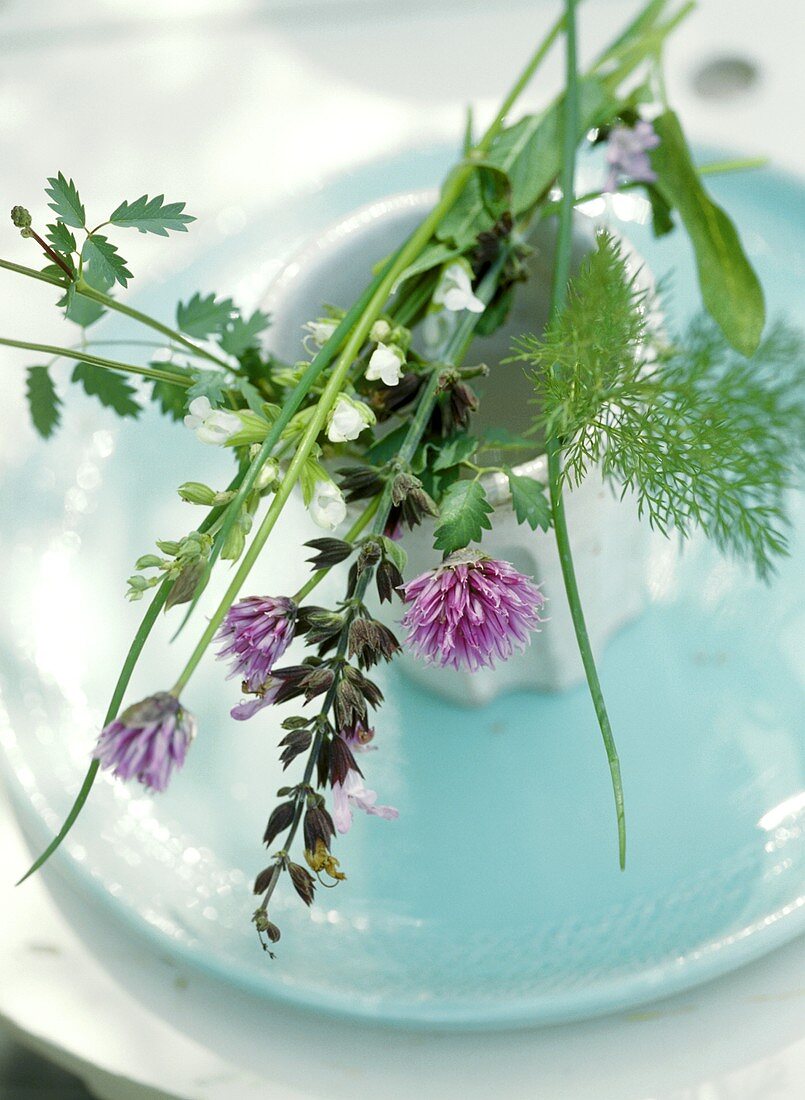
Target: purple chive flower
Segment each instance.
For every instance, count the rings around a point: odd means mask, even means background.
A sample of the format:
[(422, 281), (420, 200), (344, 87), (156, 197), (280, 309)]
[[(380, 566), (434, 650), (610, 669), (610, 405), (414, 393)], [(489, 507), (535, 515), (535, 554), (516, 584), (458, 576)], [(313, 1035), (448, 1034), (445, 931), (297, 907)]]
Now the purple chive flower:
[(660, 145), (660, 140), (651, 123), (645, 120), (639, 120), (634, 127), (616, 126), (610, 132), (607, 140), (606, 161), (609, 167), (609, 174), (603, 190), (607, 192), (616, 191), (619, 177), (625, 177), (631, 181), (650, 183), (655, 182), (657, 177), (652, 168), (648, 152)]
[(273, 666), (285, 651), (293, 638), (297, 611), (296, 604), (287, 597), (252, 597), (243, 598), (230, 608), (216, 638), (227, 643), (218, 653), (219, 658), (232, 658), (232, 670), (229, 677), (242, 677), (248, 692), (257, 691), (268, 679)]
[(493, 667), (495, 659), (506, 660), (516, 650), (523, 650), (530, 641), (530, 634), (542, 620), (539, 613), (546, 599), (535, 585), (508, 562), (495, 560), (479, 552), (464, 550), (453, 554), (438, 567), (422, 574), (402, 587), (404, 599), (410, 605), (401, 623), (410, 630), (406, 642), (414, 653), (431, 663), (458, 668), (463, 665), (474, 671), (483, 666)]
[(160, 792), (166, 789), (173, 770), (182, 766), (188, 748), (196, 733), (196, 720), (190, 712), (184, 709), (177, 698), (168, 692), (159, 692), (128, 708), (104, 728), (100, 735), (93, 755), (105, 769), (110, 769), (117, 778), (128, 780), (135, 778), (149, 789)]

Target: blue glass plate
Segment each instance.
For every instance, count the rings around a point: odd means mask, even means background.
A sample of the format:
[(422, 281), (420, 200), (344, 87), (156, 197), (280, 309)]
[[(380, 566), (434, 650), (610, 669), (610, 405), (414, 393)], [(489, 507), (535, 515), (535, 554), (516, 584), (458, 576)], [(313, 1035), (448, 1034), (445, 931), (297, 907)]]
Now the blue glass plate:
[[(250, 882), (265, 860), (259, 841), (281, 777), (276, 762), (277, 714), (240, 726), (227, 717), (237, 692), (211, 658), (202, 666), (185, 699), (199, 717), (200, 732), (185, 769), (162, 798), (102, 780), (49, 874), (53, 889), (79, 899), (69, 912), (87, 938), (103, 921), (119, 928), (119, 936), (214, 982), (223, 998), (234, 988), (348, 1017), (426, 1027), (492, 1027), (558, 1022), (619, 1010), (692, 986), (758, 956), (801, 930), (805, 923), (805, 730), (803, 726), (803, 573), (796, 552), (769, 587), (695, 540), (680, 557), (677, 546), (659, 539), (653, 552), (651, 608), (609, 644), (600, 666), (621, 755), (629, 822), (629, 861), (619, 873), (607, 767), (585, 688), (558, 695), (512, 694), (480, 709), (457, 709), (390, 672), (375, 753), (366, 763), (372, 786), (401, 812), (396, 824), (362, 817), (336, 849), (350, 880), (332, 893), (322, 889), (311, 911), (281, 889), (274, 912), (284, 931), (275, 962), (260, 951), (251, 923)], [(68, 399), (62, 432), (46, 447), (25, 430), (3, 454), (2, 514), (16, 517), (0, 534), (6, 613), (0, 638), (0, 739), (16, 811), (34, 849), (42, 847), (58, 827), (79, 785), (114, 677), (143, 610), (122, 600), (123, 580), (157, 537), (176, 537), (193, 522), (172, 489), (187, 478), (224, 483), (228, 459), (148, 411), (137, 426), (109, 418), (84, 399)], [(370, 165), (283, 205), (180, 278), (142, 293), (138, 303), (154, 312), (196, 289), (226, 289), (361, 204), (390, 193), (433, 184), (447, 167), (449, 152), (436, 149)], [(768, 293), (770, 310), (804, 322), (798, 287), (804, 241), (801, 184), (766, 170), (712, 181), (712, 189), (737, 221)], [(683, 238), (653, 241), (640, 201), (622, 204), (623, 228), (659, 278), (673, 266), (672, 322), (682, 321), (697, 302), (691, 255)], [(254, 590), (291, 591), (306, 574), (294, 550), (307, 519), (297, 504), (255, 573)], [(133, 681), (129, 701), (170, 685), (200, 627), (197, 620), (169, 651), (173, 617), (162, 623)]]

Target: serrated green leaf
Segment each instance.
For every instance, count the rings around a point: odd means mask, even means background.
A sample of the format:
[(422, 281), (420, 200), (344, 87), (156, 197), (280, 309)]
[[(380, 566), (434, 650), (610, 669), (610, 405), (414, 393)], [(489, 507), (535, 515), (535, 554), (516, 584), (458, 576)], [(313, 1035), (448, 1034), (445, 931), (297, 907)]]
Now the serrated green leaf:
[(48, 205), (66, 225), (76, 228), (83, 228), (86, 224), (85, 210), (73, 181), (65, 178), (60, 171), (57, 176), (47, 180), (51, 187), (46, 188), (46, 193), (52, 200)]
[[(186, 390), (179, 386), (160, 380), (153, 382), (151, 393), (152, 398), (158, 405), (162, 413), (175, 421), (181, 421), (187, 411), (186, 405), (187, 401)], [(172, 365), (171, 369), (176, 370)]]
[(477, 439), (463, 433), (451, 437), (440, 444), (432, 466), (435, 471), (443, 470), (460, 464), (474, 454), (478, 447)]
[(217, 299), (213, 293), (203, 297), (197, 292), (186, 304), (180, 302), (177, 306), (177, 324), (181, 331), (191, 336), (202, 338), (222, 331), (232, 316), (235, 307), (231, 299)]
[(507, 476), (513, 507), (518, 523), (527, 523), (532, 530), (539, 528), (546, 531), (552, 526), (552, 514), (550, 502), (546, 494), (546, 487), (535, 479), (515, 474), (512, 470), (507, 468), (505, 472)]
[(660, 139), (660, 145), (650, 153), (652, 166), (658, 178), (656, 185), (671, 207), (677, 210), (690, 238), (695, 254), (703, 302), (708, 312), (719, 326), (728, 342), (743, 355), (750, 356), (757, 350), (765, 323), (765, 303), (760, 283), (744, 251), (736, 229), (726, 213), (709, 198), (691, 158), (680, 124), (674, 112), (667, 111), (653, 121), (655, 130)]
[(228, 387), (228, 378), (223, 372), (212, 369), (190, 372), (194, 380), (191, 386), (186, 390), (187, 403), (200, 396), (207, 397), (212, 405), (219, 406), (224, 404), (224, 392)]
[(125, 288), (133, 276), (126, 266), (126, 261), (119, 253), (115, 245), (110, 242), (105, 236), (98, 234), (93, 234), (86, 239), (82, 248), (82, 258), (89, 273), (88, 281), (93, 279), (111, 286), (116, 282)]
[(47, 366), (36, 366), (27, 369), (26, 388), (26, 395), (33, 424), (36, 430), (44, 439), (49, 439), (61, 422), (60, 407), (62, 403), (57, 393)]
[(435, 532), (434, 547), (448, 554), (465, 547), (471, 542), (480, 541), (484, 529), (492, 529), (488, 516), (494, 511), (487, 499), (485, 491), (480, 481), (463, 480), (454, 482), (446, 492), (440, 507), (441, 522)]
[(237, 357), (241, 355), (250, 348), (258, 346), (257, 336), (269, 326), (271, 317), (257, 309), (248, 319), (244, 319), (239, 313), (226, 324), (221, 333), (219, 341), (221, 348), (227, 353)]
[(145, 194), (131, 203), (124, 201), (111, 215), (109, 221), (116, 226), (124, 228), (134, 228), (143, 233), (152, 233), (162, 236), (168, 236), (169, 231), (186, 232), (188, 223), (195, 221), (195, 217), (183, 213), (186, 204), (182, 202), (164, 203), (164, 195), (158, 195), (150, 199)]
[(47, 225), (47, 238), (56, 250), (64, 255), (68, 255), (76, 251), (76, 243), (75, 238), (71, 231), (67, 228), (63, 221), (57, 220), (54, 224)]
[(79, 362), (74, 369), (71, 381), (80, 383), (87, 394), (96, 397), (106, 407), (110, 408), (122, 417), (130, 416), (136, 418), (141, 410), (141, 406), (133, 399), (136, 392), (122, 375), (97, 365)]

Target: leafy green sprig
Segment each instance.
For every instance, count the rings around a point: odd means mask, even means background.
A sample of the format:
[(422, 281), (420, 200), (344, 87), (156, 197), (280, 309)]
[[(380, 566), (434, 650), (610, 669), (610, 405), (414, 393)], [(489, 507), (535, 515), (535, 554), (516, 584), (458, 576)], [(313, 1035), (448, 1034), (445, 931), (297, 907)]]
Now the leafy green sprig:
[(639, 509), (659, 531), (688, 536), (698, 527), (723, 551), (750, 559), (761, 576), (769, 575), (775, 558), (786, 551), (785, 493), (794, 483), (805, 433), (805, 354), (801, 336), (781, 321), (773, 324), (749, 360), (732, 349), (713, 320), (703, 315), (694, 320), (683, 337), (667, 347), (652, 330), (650, 301), (636, 282), (616, 241), (603, 233), (569, 286), (567, 306), (541, 336), (524, 336), (517, 342), (515, 358), (531, 367), (539, 428), (562, 439), (564, 464), (563, 479), (577, 485), (596, 467), (623, 492), (634, 491)]

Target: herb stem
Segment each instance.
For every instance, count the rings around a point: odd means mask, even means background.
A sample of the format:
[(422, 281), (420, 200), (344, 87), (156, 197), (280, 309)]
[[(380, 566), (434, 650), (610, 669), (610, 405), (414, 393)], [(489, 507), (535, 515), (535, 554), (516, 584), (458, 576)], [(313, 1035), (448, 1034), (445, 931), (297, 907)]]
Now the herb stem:
[[(358, 517), (352, 526), (344, 536), (344, 541), (351, 542), (364, 530), (377, 511), (381, 498), (381, 494), (377, 494)], [(315, 571), (307, 582), (296, 592), (292, 598), (297, 605), (309, 595), (326, 576), (330, 572), (330, 567)]]
[[(619, 759), (588, 634), (575, 572), (562, 492), (562, 462), (560, 441), (554, 436), (547, 441), (549, 487), (555, 534), (564, 584), (579, 649), (592, 701), (604, 743), (610, 771), (616, 807), (620, 867), (624, 870), (626, 854), (626, 834), (624, 801)], [(567, 23), (566, 40), (567, 88), (564, 105), (564, 139), (561, 181), (562, 195), (551, 298), (551, 317), (556, 317), (565, 306), (571, 250), (578, 101), (578, 84), (576, 62), (575, 0), (566, 0)]]
[(0, 345), (48, 354), (54, 359), (67, 358), (119, 372), (133, 374), (156, 380), (162, 381), (186, 388), (191, 384), (191, 380), (183, 376), (155, 368), (145, 367), (100, 357), (79, 349), (72, 349), (0, 337)]
[(115, 299), (109, 295), (90, 286), (84, 279), (79, 277), (76, 283), (76, 292), (110, 309), (122, 314), (158, 332), (191, 351), (195, 355), (206, 359), (232, 373), (238, 373), (237, 368), (212, 352), (196, 344), (176, 330), (148, 315)]
[[(456, 166), (445, 182), (439, 201), (389, 262), (371, 286), (374, 287), (357, 321), (350, 319), (355, 307), (342, 321), (331, 340), (340, 332), (349, 317), (352, 328), (331, 375), (320, 397), (276, 494), (225, 593), (172, 689), (177, 696), (190, 679), (252, 568), (284, 508), (344, 383), (350, 368), (386, 302), (398, 277), (417, 257), (430, 240), (439, 224), (458, 199), (475, 168), (471, 158)], [(502, 127), (505, 116), (558, 32), (554, 28), (534, 54), (504, 101), (503, 107), (480, 140), (475, 152), (482, 156), (487, 151)], [(271, 431), (282, 421), (287, 422), (282, 414)]]

